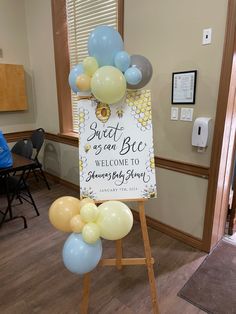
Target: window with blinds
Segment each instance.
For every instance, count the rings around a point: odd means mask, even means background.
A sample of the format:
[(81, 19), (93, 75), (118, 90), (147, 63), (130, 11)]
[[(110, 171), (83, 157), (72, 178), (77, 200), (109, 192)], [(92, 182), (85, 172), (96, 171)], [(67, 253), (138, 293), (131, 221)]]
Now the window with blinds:
[[(88, 56), (87, 46), (88, 38), (90, 33), (96, 26), (101, 25), (108, 25), (118, 29), (118, 0), (66, 0), (67, 21), (68, 41), (69, 50), (70, 66), (71, 68), (77, 64), (83, 61), (84, 58)], [(76, 95), (72, 92), (71, 97), (72, 106), (73, 124), (73, 131), (78, 133), (78, 123), (77, 104), (78, 100)]]

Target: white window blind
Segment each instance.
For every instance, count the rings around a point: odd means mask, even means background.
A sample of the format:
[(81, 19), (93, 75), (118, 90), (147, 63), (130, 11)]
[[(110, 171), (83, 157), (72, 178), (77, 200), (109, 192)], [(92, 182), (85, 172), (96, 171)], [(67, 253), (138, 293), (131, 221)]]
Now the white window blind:
[[(88, 55), (87, 46), (88, 38), (90, 33), (96, 26), (101, 25), (108, 25), (118, 29), (118, 5), (117, 0), (67, 0), (66, 3), (67, 17), (68, 39), (70, 66), (71, 68), (77, 64), (83, 61)], [(76, 95), (73, 92), (71, 95), (72, 106), (73, 124), (73, 131), (78, 133), (78, 123), (77, 104), (78, 100)]]

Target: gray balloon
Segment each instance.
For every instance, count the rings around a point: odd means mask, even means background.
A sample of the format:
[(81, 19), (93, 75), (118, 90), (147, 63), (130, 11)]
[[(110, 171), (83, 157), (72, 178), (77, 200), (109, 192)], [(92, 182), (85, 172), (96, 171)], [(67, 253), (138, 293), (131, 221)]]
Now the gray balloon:
[(130, 89), (140, 89), (144, 87), (150, 80), (152, 76), (153, 71), (152, 66), (149, 60), (145, 57), (141, 55), (132, 55), (131, 58), (131, 63), (130, 67), (136, 67), (141, 71), (142, 75), (142, 79), (139, 83), (135, 85), (127, 84), (127, 88)]

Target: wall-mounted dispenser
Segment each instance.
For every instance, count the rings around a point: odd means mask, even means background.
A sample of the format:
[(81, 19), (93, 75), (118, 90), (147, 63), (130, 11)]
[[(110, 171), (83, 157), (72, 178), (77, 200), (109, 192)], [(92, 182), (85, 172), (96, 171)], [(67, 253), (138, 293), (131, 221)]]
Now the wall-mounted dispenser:
[(192, 134), (192, 145), (197, 147), (201, 149), (198, 151), (200, 151), (208, 146), (209, 137), (211, 120), (213, 119), (206, 117), (198, 117), (194, 122)]

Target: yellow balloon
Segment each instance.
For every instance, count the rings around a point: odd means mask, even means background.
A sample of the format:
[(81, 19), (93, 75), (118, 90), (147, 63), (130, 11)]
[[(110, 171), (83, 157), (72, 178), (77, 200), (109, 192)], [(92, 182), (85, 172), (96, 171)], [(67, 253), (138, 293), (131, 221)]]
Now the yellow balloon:
[(92, 78), (91, 83), (91, 90), (94, 96), (100, 101), (107, 104), (112, 104), (116, 103), (122, 99), (125, 94), (126, 90), (126, 80), (122, 72), (118, 69), (112, 66), (103, 66), (96, 71)]
[(102, 204), (98, 207), (99, 209), (99, 215), (96, 223), (100, 228), (101, 233), (101, 237), (108, 240), (117, 240), (122, 238), (126, 236), (130, 231), (133, 225), (133, 216), (131, 211), (126, 204), (119, 201), (107, 201)]
[(80, 214), (83, 221), (87, 223), (96, 221), (96, 220), (98, 216), (99, 211), (97, 206), (96, 205), (91, 203), (87, 203), (81, 207)]
[(56, 229), (67, 232), (71, 232), (71, 229), (70, 222), (73, 216), (79, 214), (80, 210), (80, 200), (74, 197), (69, 196), (65, 196), (57, 199), (53, 202), (49, 209), (49, 219), (52, 224)]
[(80, 74), (76, 79), (76, 85), (80, 91), (89, 91), (90, 89), (91, 78), (86, 74)]
[(86, 57), (83, 61), (83, 65), (84, 71), (87, 75), (92, 76), (93, 76), (93, 75), (96, 71), (98, 69), (98, 65), (97, 60), (93, 57)]
[(70, 226), (72, 231), (76, 233), (81, 233), (83, 228), (85, 225), (85, 224), (80, 215), (75, 215), (75, 217), (74, 215), (70, 221)]
[(90, 222), (85, 225), (82, 231), (82, 236), (84, 241), (90, 244), (92, 244), (96, 242), (99, 239), (100, 235), (100, 230), (97, 224)]
[(85, 204), (90, 203), (94, 204), (96, 202), (92, 199), (88, 198), (85, 198), (81, 200), (80, 203), (81, 209)]

